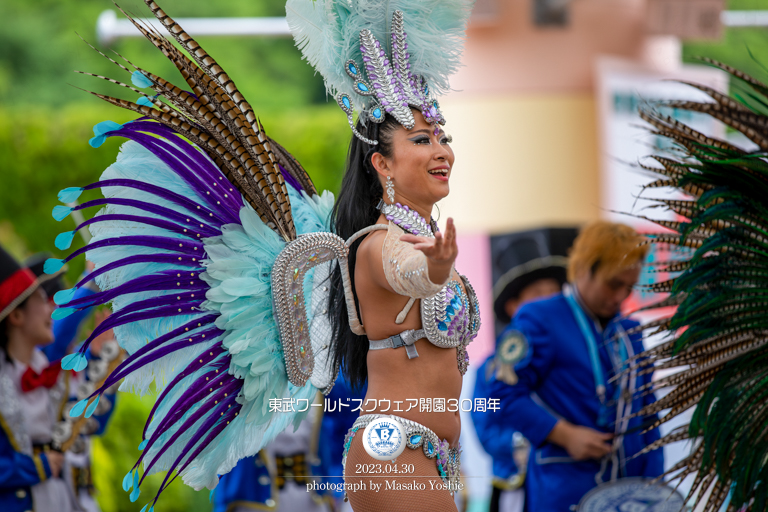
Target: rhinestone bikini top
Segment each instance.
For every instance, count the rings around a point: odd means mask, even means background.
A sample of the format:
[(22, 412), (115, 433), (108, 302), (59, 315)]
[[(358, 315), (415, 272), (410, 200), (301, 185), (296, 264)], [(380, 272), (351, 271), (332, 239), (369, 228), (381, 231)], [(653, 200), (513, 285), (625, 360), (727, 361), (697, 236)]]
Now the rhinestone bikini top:
[[(397, 325), (402, 323), (416, 299), (421, 299), (421, 316), (424, 335), (433, 345), (443, 348), (460, 348), (459, 365), (463, 372), (466, 367), (466, 354), (463, 348), (477, 336), (480, 325), (479, 307), (475, 291), (465, 276), (459, 274), (460, 283), (453, 275), (445, 284), (436, 284), (431, 282), (428, 277), (426, 257), (422, 252), (414, 249), (412, 244), (400, 241), (400, 236), (405, 232), (403, 224), (395, 225), (395, 219), (390, 219), (385, 240), (381, 250), (385, 274), (389, 283), (397, 293), (411, 298), (396, 320)], [(431, 236), (431, 232), (418, 234), (422, 236)]]

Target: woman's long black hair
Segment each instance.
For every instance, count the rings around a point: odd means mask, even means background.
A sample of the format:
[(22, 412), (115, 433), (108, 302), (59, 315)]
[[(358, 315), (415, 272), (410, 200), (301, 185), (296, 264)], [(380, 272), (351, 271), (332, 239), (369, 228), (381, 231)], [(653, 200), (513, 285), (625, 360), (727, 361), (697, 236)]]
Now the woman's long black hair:
[[(388, 115), (383, 123), (379, 124), (369, 122), (365, 127), (358, 121), (357, 130), (368, 139), (378, 140), (378, 145), (369, 145), (353, 135), (350, 143), (345, 173), (338, 198), (331, 213), (331, 222), (335, 233), (346, 240), (361, 229), (376, 223), (380, 213), (377, 207), (383, 195), (383, 190), (376, 171), (371, 162), (372, 155), (377, 152), (386, 157), (392, 157), (392, 135), (399, 125), (393, 116)], [(331, 273), (331, 289), (329, 309), (333, 331), (333, 362), (338, 365), (353, 389), (360, 389), (367, 381), (367, 363), (368, 341), (367, 337), (354, 334), (350, 328), (340, 268), (337, 264)], [(356, 251), (362, 238), (351, 245), (348, 260), (353, 292)], [(355, 305), (359, 312), (359, 302), (355, 293)]]

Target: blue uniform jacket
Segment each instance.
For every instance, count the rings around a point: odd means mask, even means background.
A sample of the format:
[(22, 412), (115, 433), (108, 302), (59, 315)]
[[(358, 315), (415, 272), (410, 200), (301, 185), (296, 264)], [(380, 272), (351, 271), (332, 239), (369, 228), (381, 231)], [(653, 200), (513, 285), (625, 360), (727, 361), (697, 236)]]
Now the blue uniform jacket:
[(273, 479), (266, 463), (266, 456), (260, 451), (257, 455), (240, 460), (236, 466), (228, 473), (221, 477), (213, 495), (213, 512), (223, 512), (234, 509), (237, 505), (257, 509), (268, 510), (275, 508), (276, 503), (273, 493)]
[[(510, 426), (510, 420), (502, 411), (490, 412), (483, 412), (473, 409), (471, 415), (478, 438), (484, 449), (492, 458), (492, 467), (494, 477), (504, 480), (508, 479), (519, 472), (513, 458), (513, 434), (517, 431)], [(485, 399), (496, 395), (491, 395), (489, 389), (490, 381), (494, 380), (489, 371), (495, 357), (492, 355), (477, 369), (473, 399), (480, 398)], [(515, 414), (507, 410), (507, 414)]]
[[(0, 417), (0, 454), (0, 510), (10, 512), (20, 512), (33, 510), (30, 488), (52, 476), (45, 453), (38, 456), (29, 456), (17, 451), (12, 435), (6, 428), (4, 420)], [(82, 322), (92, 312), (90, 307), (53, 322), (54, 342), (41, 348), (50, 362), (57, 361), (67, 354), (67, 349), (75, 338)], [(102, 433), (114, 408), (105, 414), (92, 416), (99, 422), (98, 436)], [(88, 296), (96, 293), (87, 288), (81, 288), (75, 294), (74, 299)]]
[[(522, 433), (532, 444), (526, 486), (529, 508), (538, 512), (561, 512), (578, 503), (584, 494), (596, 486), (595, 476), (600, 470), (600, 461), (574, 461), (563, 448), (545, 441), (558, 419), (606, 432), (613, 432), (614, 425), (598, 426), (600, 405), (586, 341), (563, 294), (559, 294), (551, 298), (523, 305), (511, 325), (523, 334), (528, 343), (527, 354), (514, 368), (518, 381), (514, 386), (495, 380), (489, 384), (489, 396), (500, 399), (501, 412), (509, 421), (510, 427)], [(658, 428), (642, 435), (639, 427), (654, 418), (633, 418), (629, 424), (630, 433), (623, 438), (623, 458), (625, 463), (620, 469), (620, 476), (637, 476), (656, 477), (663, 473), (663, 452), (658, 450), (636, 458), (631, 457), (659, 437)], [(606, 342), (615, 334), (618, 322), (626, 331), (640, 324), (635, 321), (616, 317), (601, 334), (592, 321), (588, 322), (598, 342), (599, 356), (607, 381), (614, 373)], [(633, 411), (654, 401), (655, 397), (651, 394), (634, 400)], [(635, 354), (643, 350), (641, 333), (630, 337)], [(652, 375), (637, 376), (637, 387), (651, 381)], [(615, 386), (609, 382), (606, 390), (609, 401), (614, 395)], [(611, 477), (610, 463), (604, 475), (605, 481)], [(611, 420), (615, 419), (615, 407), (610, 414)]]
[(11, 433), (7, 430), (4, 420), (0, 417), (0, 475), (0, 509), (4, 512), (21, 512), (33, 510), (30, 488), (51, 476), (51, 472), (45, 453), (38, 456), (29, 456), (18, 451)]

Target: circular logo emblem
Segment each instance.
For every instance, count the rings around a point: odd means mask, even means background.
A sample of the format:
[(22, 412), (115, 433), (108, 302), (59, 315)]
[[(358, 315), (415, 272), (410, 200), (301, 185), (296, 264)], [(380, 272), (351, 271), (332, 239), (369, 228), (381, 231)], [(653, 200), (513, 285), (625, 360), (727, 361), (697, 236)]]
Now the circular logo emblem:
[(497, 350), (497, 355), (502, 363), (512, 365), (514, 365), (522, 360), (527, 355), (528, 349), (528, 344), (526, 339), (519, 331), (510, 331), (501, 342)]
[(368, 454), (372, 457), (378, 460), (392, 460), (399, 456), (405, 449), (405, 433), (403, 427), (397, 420), (390, 418), (382, 418), (375, 420), (366, 427), (363, 436), (363, 444)]

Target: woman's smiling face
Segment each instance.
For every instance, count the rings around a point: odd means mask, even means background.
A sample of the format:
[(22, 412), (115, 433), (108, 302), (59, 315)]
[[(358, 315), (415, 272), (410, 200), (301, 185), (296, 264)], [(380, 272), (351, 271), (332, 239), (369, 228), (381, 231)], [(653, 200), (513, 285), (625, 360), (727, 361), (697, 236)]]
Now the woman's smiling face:
[(392, 133), (392, 153), (390, 157), (384, 157), (380, 154), (374, 155), (374, 165), (385, 182), (387, 176), (391, 177), (395, 186), (396, 201), (415, 206), (430, 206), (448, 195), (450, 174), (454, 161), (454, 154), (449, 144), (451, 139), (439, 127), (436, 135), (434, 125), (428, 124), (419, 111), (414, 110), (415, 125), (410, 131), (400, 125)]

